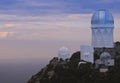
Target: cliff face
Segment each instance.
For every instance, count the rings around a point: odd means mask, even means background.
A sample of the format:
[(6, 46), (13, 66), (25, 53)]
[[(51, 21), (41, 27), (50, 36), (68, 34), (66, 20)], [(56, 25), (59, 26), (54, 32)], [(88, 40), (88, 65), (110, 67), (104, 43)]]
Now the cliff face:
[[(120, 53), (120, 43), (116, 41), (114, 49), (112, 49), (114, 53), (115, 57), (115, 66), (113, 67), (109, 67), (109, 71), (104, 73), (100, 73), (98, 68), (97, 70), (96, 68), (95, 70), (94, 65), (93, 65), (89, 63), (85, 64), (82, 64), (78, 65), (80, 60), (80, 52), (77, 52), (72, 55), (70, 59), (71, 60), (67, 60), (63, 61), (62, 58), (60, 61), (58, 58), (54, 58), (50, 61), (48, 65), (35, 75), (31, 77), (31, 79), (26, 83), (108, 83), (106, 82), (111, 83), (120, 83), (120, 57), (119, 59)], [(97, 50), (99, 51), (98, 48)]]

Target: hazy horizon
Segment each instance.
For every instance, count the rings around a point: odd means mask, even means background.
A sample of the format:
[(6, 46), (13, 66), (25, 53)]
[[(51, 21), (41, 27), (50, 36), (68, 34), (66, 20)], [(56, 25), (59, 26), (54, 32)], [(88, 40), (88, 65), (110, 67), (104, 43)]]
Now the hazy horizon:
[(21, 83), (27, 81), (29, 77), (36, 73), (49, 62), (49, 60), (56, 56), (58, 56), (58, 49), (62, 47), (62, 46), (66, 46), (69, 49), (71, 54), (75, 52), (80, 50), (80, 45), (87, 44), (91, 45), (91, 17), (94, 12), (99, 9), (107, 9), (111, 12), (114, 17), (115, 24), (114, 35), (114, 41), (120, 41), (120, 36), (119, 38), (120, 32), (120, 10), (119, 12), (120, 4), (119, 6), (120, 1), (119, 0), (113, 1), (115, 0), (98, 0), (100, 1), (92, 0), (93, 1), (87, 0), (79, 0), (81, 1), (75, 0), (1, 0), (0, 3), (0, 83), (18, 83), (18, 81)]

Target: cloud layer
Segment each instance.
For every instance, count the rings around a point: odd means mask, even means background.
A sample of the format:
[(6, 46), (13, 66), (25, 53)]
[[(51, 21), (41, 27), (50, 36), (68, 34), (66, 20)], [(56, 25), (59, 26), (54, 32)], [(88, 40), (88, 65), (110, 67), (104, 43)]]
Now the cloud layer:
[[(83, 28), (85, 29), (90, 26), (90, 20), (91, 14), (61, 14), (60, 16), (58, 15), (53, 15), (47, 16), (49, 15), (41, 16), (25, 16), (9, 15), (0, 15), (1, 20), (0, 27), (1, 33), (8, 32), (8, 33), (13, 31), (14, 35), (10, 36), (9, 37), (17, 39), (33, 39), (31, 40), (38, 39), (52, 39), (50, 38), (55, 39), (60, 39), (62, 38), (67, 40), (68, 38), (69, 40), (69, 36), (74, 36), (76, 32), (72, 32), (75, 31), (76, 31), (80, 29), (82, 30)], [(65, 35), (67, 34), (67, 36), (63, 36)], [(5, 37), (8, 38), (8, 36)], [(3, 38), (2, 35), (1, 37)]]
[(76, 13), (90, 13), (94, 11), (95, 10), (103, 8), (105, 9), (109, 9), (113, 12), (119, 13), (119, 11), (118, 11), (120, 7), (119, 5), (120, 1), (118, 0), (98, 0), (100, 1), (92, 0), (93, 1), (87, 0), (79, 0), (81, 1), (75, 0), (51, 0), (53, 1), (49, 0), (1, 0), (0, 3), (0, 13), (5, 14), (26, 15), (43, 15), (47, 14), (45, 15), (56, 14), (61, 14), (65, 13), (63, 14)]
[[(82, 1), (74, 0), (30, 0), (4, 0), (0, 1), (0, 34), (0, 38), (5, 39), (9, 39), (32, 40), (51, 39), (68, 40), (72, 40), (72, 39), (76, 40), (78, 39), (77, 36), (79, 35), (83, 35), (84, 33), (86, 39), (82, 38), (81, 40), (88, 40), (90, 37), (87, 33), (86, 36), (84, 32), (88, 32), (91, 33), (90, 30), (91, 25), (90, 23), (92, 14), (95, 10), (103, 8), (105, 9), (109, 9), (113, 14), (115, 18), (115, 27), (119, 28), (119, 21), (120, 23), (119, 17), (120, 19), (119, 11), (118, 11), (120, 7), (119, 4), (120, 1), (119, 0), (113, 1), (115, 0), (98, 0), (100, 1), (92, 0), (94, 1), (86, 0), (80, 0)], [(12, 32), (12, 36), (11, 34)]]

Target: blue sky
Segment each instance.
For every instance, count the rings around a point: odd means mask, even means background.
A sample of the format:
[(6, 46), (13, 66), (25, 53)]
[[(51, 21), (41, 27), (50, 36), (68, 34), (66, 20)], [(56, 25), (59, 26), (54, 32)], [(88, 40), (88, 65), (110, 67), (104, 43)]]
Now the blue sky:
[(83, 13), (90, 13), (98, 9), (101, 9), (102, 8), (111, 10), (112, 12), (119, 13), (118, 9), (120, 8), (119, 4), (120, 2), (119, 0), (98, 0), (100, 1), (92, 0), (93, 1), (87, 0), (1, 0), (0, 3), (0, 10), (1, 8), (0, 12), (4, 14), (8, 14), (21, 15), (41, 15), (50, 14), (48, 15), (53, 14), (67, 14), (76, 13), (74, 14)]

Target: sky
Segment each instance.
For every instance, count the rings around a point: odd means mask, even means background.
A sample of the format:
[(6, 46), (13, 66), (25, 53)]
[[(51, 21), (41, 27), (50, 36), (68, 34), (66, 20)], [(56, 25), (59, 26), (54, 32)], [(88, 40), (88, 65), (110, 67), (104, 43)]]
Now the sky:
[[(91, 44), (91, 19), (92, 15), (96, 10), (101, 9), (107, 9), (111, 12), (114, 17), (115, 24), (114, 35), (114, 41), (120, 41), (120, 10), (119, 12), (120, 6), (120, 0), (0, 0), (0, 68), (1, 66), (0, 74), (1, 72), (0, 78), (8, 78), (7, 81), (10, 81), (10, 79), (13, 79), (18, 75), (20, 74), (21, 77), (17, 76), (19, 77), (16, 81), (20, 80), (25, 77), (24, 72), (26, 72), (30, 74), (26, 74), (26, 78), (34, 73), (39, 69), (38, 65), (42, 65), (49, 62), (49, 60), (55, 56), (58, 56), (58, 49), (64, 46), (68, 47), (70, 50), (71, 54), (75, 52), (80, 50), (80, 45), (87, 44)], [(1, 79), (0, 80), (1, 83), (8, 83), (3, 81), (6, 81)], [(13, 77), (9, 76), (15, 71), (17, 72), (15, 73), (14, 73)], [(11, 80), (11, 83), (16, 83), (12, 80)], [(32, 69), (31, 66), (35, 66)], [(22, 72), (19, 72), (20, 68)], [(14, 65), (14, 67), (12, 66), (10, 65)], [(24, 66), (20, 66), (23, 65), (24, 63)], [(10, 71), (7, 70), (12, 70)]]
[(119, 30), (120, 24), (119, 25), (120, 19), (120, 13), (119, 8), (120, 10), (119, 0), (97, 0), (99, 1), (94, 0), (90, 1), (91, 0), (1, 0), (0, 3), (0, 41), (1, 57), (1, 61), (8, 60), (18, 59), (19, 60), (35, 59), (44, 58), (52, 58), (53, 56), (57, 56), (57, 52), (59, 48), (63, 46), (67, 46), (71, 51), (72, 54), (75, 51), (79, 50), (79, 46), (82, 44), (91, 44), (91, 19), (92, 15), (96, 10), (101, 9), (107, 9), (113, 14), (115, 22), (114, 37), (115, 42), (120, 40), (119, 34), (120, 28)]

